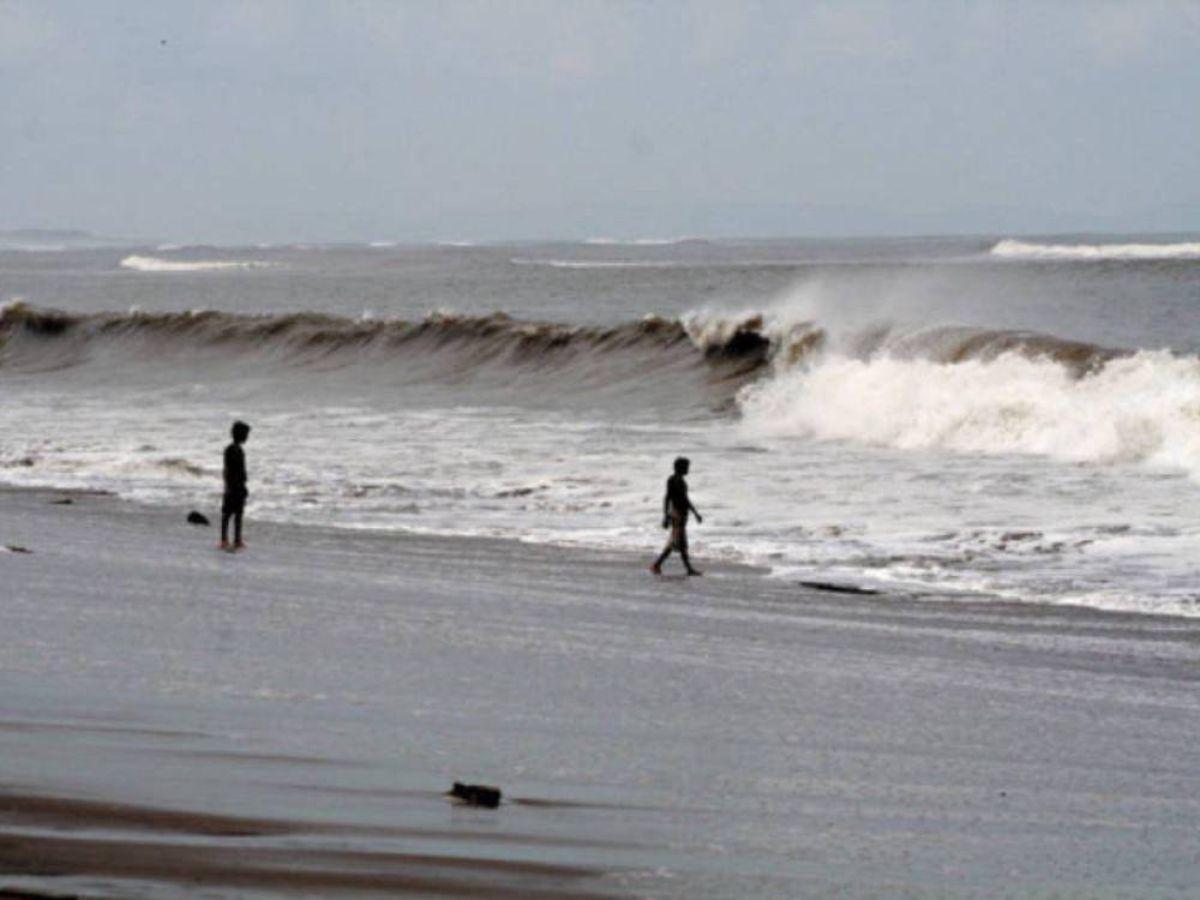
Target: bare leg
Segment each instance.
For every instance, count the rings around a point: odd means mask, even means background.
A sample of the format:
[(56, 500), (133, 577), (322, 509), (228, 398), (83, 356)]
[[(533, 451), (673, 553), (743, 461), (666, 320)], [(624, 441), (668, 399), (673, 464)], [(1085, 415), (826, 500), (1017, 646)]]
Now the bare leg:
[(672, 548), (670, 544), (668, 545), (652, 565), (650, 570), (655, 574), (661, 574), (661, 566), (671, 553)]
[(221, 518), (221, 526), (220, 547), (223, 549), (228, 548), (229, 544), (228, 539), (228, 529), (229, 523), (232, 513), (223, 511)]
[(245, 547), (242, 538), (243, 512), (240, 510), (234, 514), (234, 532), (235, 540), (234, 544), (235, 548), (240, 548)]
[(697, 576), (702, 574), (701, 572), (693, 567), (686, 549), (681, 549), (680, 552), (681, 557), (689, 576)]

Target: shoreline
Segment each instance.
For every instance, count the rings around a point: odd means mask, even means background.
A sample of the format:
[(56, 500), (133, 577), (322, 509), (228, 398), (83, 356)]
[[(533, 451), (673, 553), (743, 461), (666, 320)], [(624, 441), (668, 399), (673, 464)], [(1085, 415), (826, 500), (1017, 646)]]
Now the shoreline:
[[(816, 601), (829, 601), (829, 606), (860, 606), (885, 609), (943, 609), (968, 613), (996, 612), (997, 616), (1094, 618), (1102, 622), (1144, 623), (1200, 631), (1200, 614), (1189, 616), (1176, 613), (1112, 609), (1084, 604), (1000, 599), (953, 592), (890, 590), (882, 587), (841, 589), (841, 581), (828, 582), (826, 589), (815, 585), (821, 579), (786, 576), (772, 577), (769, 567), (746, 562), (700, 557), (696, 561), (704, 566), (704, 577), (716, 576), (761, 579), (764, 592), (801, 594)], [(489, 556), (502, 557), (521, 550), (537, 556), (557, 555), (590, 565), (621, 565), (643, 574), (661, 547), (649, 541), (644, 552), (493, 536), (448, 534), (254, 519), (247, 516), (247, 535), (257, 529), (308, 534), (323, 542), (340, 539), (403, 543), (412, 546), (427, 545), (443, 549), (460, 546), (476, 549)], [(181, 507), (147, 503), (122, 497), (106, 490), (0, 485), (0, 496), (29, 497), (47, 505), (73, 505), (82, 498), (111, 504), (110, 510), (118, 515), (153, 517), (165, 527), (181, 526), (189, 510)], [(210, 528), (214, 542), (218, 534), (219, 516), (210, 516), (210, 526), (186, 526), (201, 535)], [(678, 570), (666, 571), (664, 581), (673, 582), (683, 576)], [(10, 551), (12, 542), (0, 535), (0, 554)], [(18, 552), (33, 549), (17, 542)], [(677, 557), (673, 556), (667, 565), (679, 566)]]
[[(215, 530), (185, 524), (185, 512), (70, 491), (0, 490), (0, 543), (27, 545), (31, 554), (0, 554), (6, 640), (0, 651), (6, 689), (0, 719), (0, 890), (120, 897), (132, 878), (154, 897), (186, 895), (191, 884), (283, 897), (315, 891), (427, 895), (763, 897), (812, 894), (949, 896), (1044, 895), (1055, 891), (1182, 894), (1200, 875), (1186, 848), (1200, 818), (1200, 789), (1179, 753), (1200, 725), (1198, 624), (1184, 618), (1074, 608), (847, 595), (807, 590), (744, 567), (715, 566), (704, 579), (654, 579), (630, 556), (487, 538), (447, 538), (248, 522), (246, 554), (218, 553)], [(506, 798), (498, 811), (455, 806), (442, 795), (454, 779), (500, 785)]]

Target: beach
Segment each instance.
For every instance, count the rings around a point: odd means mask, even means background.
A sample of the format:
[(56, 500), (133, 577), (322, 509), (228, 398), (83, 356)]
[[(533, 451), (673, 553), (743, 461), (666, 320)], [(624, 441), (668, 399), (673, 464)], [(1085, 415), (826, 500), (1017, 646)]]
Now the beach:
[[(248, 521), (246, 553), (218, 553), (214, 529), (187, 525), (183, 508), (145, 506), (100, 494), (11, 489), (0, 494), (0, 543), (30, 552), (0, 552), (4, 631), (0, 720), (0, 897), (4, 891), (90, 897), (412, 895), (485, 896), (1189, 896), (1200, 872), (1193, 845), (1200, 793), (1190, 750), (1200, 719), (1195, 620), (1061, 607), (829, 593), (739, 565), (713, 565), (702, 579), (655, 578), (645, 571), (651, 556), (490, 539), (448, 538)], [(444, 794), (455, 780), (501, 786), (505, 801), (495, 811), (452, 804)], [(704, 565), (703, 529), (696, 529), (696, 561)]]
[(1200, 898), (1200, 585), (1200, 103), (1200, 1), (1131, 3), (542, 2), (180, 2), (125, 4), (0, 0), (5, 138), (0, 169), (0, 900), (278, 900), (355, 897), (645, 898), (649, 900)]

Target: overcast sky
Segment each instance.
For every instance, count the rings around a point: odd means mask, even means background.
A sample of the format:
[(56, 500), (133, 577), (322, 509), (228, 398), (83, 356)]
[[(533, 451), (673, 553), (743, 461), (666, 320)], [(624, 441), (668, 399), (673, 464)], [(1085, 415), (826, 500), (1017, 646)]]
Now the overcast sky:
[(213, 241), (716, 235), (814, 235), (997, 232), (1200, 230), (1200, 0), (1052, 2), (595, 2), (306, 0), (0, 0), (0, 227), (81, 227), (105, 234)]

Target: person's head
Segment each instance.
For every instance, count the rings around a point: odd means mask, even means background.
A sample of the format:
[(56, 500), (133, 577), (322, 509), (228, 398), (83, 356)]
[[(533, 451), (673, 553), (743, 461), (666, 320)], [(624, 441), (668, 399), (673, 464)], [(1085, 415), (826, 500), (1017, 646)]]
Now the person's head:
[(239, 420), (234, 423), (231, 429), (231, 434), (234, 441), (239, 444), (244, 443), (247, 439), (251, 429), (249, 425)]
[(679, 457), (674, 460), (674, 472), (678, 475), (687, 475), (690, 467), (690, 459), (683, 457)]

